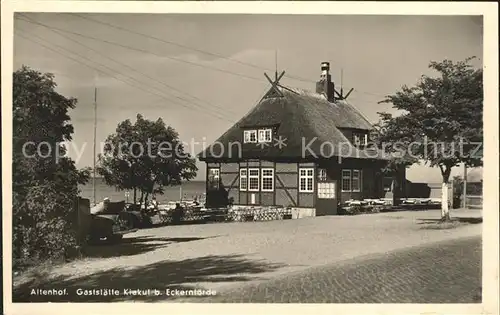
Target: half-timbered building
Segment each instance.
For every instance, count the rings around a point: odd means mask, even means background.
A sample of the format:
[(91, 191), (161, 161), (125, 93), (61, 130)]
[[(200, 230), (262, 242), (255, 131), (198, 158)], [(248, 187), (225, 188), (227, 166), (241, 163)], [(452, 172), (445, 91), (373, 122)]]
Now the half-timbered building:
[[(266, 76), (271, 83), (271, 88), (252, 110), (197, 156), (207, 164), (207, 207), (217, 207), (229, 204), (237, 205), (284, 206), (299, 209), (303, 216), (336, 214), (340, 203), (347, 200), (385, 197), (387, 189), (396, 177), (399, 182), (404, 182), (404, 169), (387, 177), (382, 171), (388, 160), (388, 156), (370, 144), (370, 135), (375, 127), (337, 91), (329, 73), (329, 62), (321, 64), (321, 75), (314, 92), (284, 86), (278, 82), (284, 72), (273, 80)], [(398, 193), (392, 188), (391, 193)]]

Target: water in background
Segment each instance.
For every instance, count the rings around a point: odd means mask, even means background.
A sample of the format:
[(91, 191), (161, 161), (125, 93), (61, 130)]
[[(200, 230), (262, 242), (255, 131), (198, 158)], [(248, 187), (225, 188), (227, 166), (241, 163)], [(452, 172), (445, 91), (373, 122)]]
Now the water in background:
[[(110, 198), (111, 201), (119, 201), (126, 200), (125, 191), (118, 191), (113, 187), (107, 186), (104, 182), (102, 178), (96, 178), (96, 199), (98, 203), (106, 197)], [(201, 181), (191, 181), (182, 183), (182, 189), (183, 199), (192, 199), (196, 196), (200, 196), (205, 193), (205, 182)], [(165, 187), (163, 195), (156, 194), (157, 201), (160, 203), (171, 201), (176, 201), (180, 199), (180, 189), (179, 185), (174, 187)], [(90, 199), (93, 203), (93, 188), (92, 179), (85, 185), (80, 185), (79, 188), (81, 197)], [(129, 197), (129, 202), (133, 202), (133, 193), (131, 190)], [(139, 192), (137, 194), (137, 200), (140, 196)]]

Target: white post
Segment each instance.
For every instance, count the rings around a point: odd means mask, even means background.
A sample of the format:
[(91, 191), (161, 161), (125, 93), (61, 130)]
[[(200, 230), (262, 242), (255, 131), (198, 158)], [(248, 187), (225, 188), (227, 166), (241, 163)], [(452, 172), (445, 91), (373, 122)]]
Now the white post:
[(441, 212), (441, 216), (444, 220), (444, 218), (449, 218), (448, 196), (448, 182), (443, 181), (442, 186), (442, 190), (441, 207), (442, 211)]

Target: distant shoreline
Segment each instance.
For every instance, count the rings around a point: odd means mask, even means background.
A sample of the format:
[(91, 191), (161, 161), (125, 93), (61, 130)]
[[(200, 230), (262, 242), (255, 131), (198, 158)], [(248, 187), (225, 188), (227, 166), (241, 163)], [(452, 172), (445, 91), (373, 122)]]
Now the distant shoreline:
[[(203, 182), (207, 182), (204, 180), (192, 180), (188, 181), (184, 181), (180, 184), (187, 183), (192, 183), (197, 182), (195, 183)], [(91, 184), (91, 182), (95, 177), (95, 179), (104, 180), (104, 177), (96, 177), (98, 176), (94, 177), (90, 176), (89, 178), (89, 182), (85, 185)]]
[[(164, 187), (163, 194), (158, 194), (156, 195), (158, 202), (166, 202), (179, 199), (181, 192), (184, 199), (191, 199), (197, 196), (203, 195), (206, 191), (206, 186), (205, 181), (185, 181), (181, 185)], [(95, 188), (96, 200), (103, 200), (103, 198), (110, 198), (110, 200), (115, 201), (127, 200), (129, 198), (132, 198), (132, 193), (129, 191), (128, 197), (127, 197), (126, 190), (118, 190), (112, 186), (108, 186), (103, 180), (96, 177), (95, 184)], [(93, 181), (92, 180), (83, 185), (79, 185), (80, 197), (93, 199), (94, 191)]]

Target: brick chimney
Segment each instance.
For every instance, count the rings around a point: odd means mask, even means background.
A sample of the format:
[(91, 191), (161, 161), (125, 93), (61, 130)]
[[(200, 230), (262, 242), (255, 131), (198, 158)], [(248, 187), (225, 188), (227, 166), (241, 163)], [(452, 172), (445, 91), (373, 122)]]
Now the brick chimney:
[(334, 88), (334, 84), (331, 80), (331, 76), (329, 72), (330, 68), (330, 66), (329, 62), (322, 62), (321, 65), (321, 74), (320, 79), (316, 84), (316, 93), (322, 94), (326, 97), (329, 102), (334, 102), (335, 100)]

